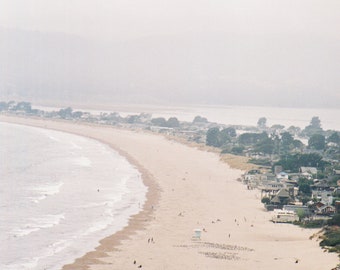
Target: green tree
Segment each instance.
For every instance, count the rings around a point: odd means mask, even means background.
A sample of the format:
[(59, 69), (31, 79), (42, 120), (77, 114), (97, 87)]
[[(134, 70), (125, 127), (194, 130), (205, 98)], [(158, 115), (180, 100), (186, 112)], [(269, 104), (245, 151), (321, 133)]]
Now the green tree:
[(313, 181), (303, 178), (300, 178), (298, 181), (299, 193), (304, 194), (302, 195), (310, 196), (312, 192), (311, 187), (311, 186), (313, 183)]
[(60, 109), (58, 113), (60, 117), (64, 119), (71, 118), (72, 118), (72, 113), (73, 109), (70, 107), (66, 107), (68, 108)]
[(279, 124), (275, 124), (271, 126), (271, 129), (276, 130), (280, 130), (284, 129), (285, 126)]
[(332, 225), (331, 226), (333, 225), (340, 226), (340, 214), (337, 214), (333, 216), (332, 219), (328, 220), (328, 225)]
[(206, 145), (210, 146), (219, 147), (221, 146), (219, 140), (219, 132), (220, 132), (218, 127), (212, 127), (214, 128), (209, 128), (206, 135)]
[(320, 150), (324, 150), (326, 145), (325, 140), (325, 136), (324, 136), (320, 134), (315, 134), (311, 136), (308, 141), (308, 147), (311, 149)]
[(294, 148), (303, 149), (304, 145), (300, 140), (295, 139), (293, 142), (293, 144)]
[(296, 154), (290, 154), (282, 155), (279, 161), (274, 164), (275, 165), (280, 165), (285, 169), (283, 170), (288, 170), (294, 172), (298, 172), (300, 168), (300, 167), (304, 166), (305, 167), (317, 167), (321, 169), (322, 171), (327, 164), (327, 162), (323, 161), (322, 156), (316, 153), (302, 154), (298, 153)]
[(81, 118), (83, 114), (83, 112), (79, 111), (75, 111), (77, 112), (73, 112), (73, 114), (72, 114), (74, 118)]
[(170, 117), (167, 122), (167, 124), (166, 122), (167, 127), (173, 127), (171, 128), (179, 127), (180, 125), (180, 124), (177, 118), (175, 117)]
[(258, 128), (262, 129), (266, 128), (266, 124), (267, 120), (265, 117), (262, 117), (258, 119), (257, 124)]
[(165, 118), (161, 117), (157, 118), (153, 118), (151, 121), (151, 123), (155, 125), (156, 126), (165, 127), (167, 126), (167, 122)]
[(290, 126), (287, 130), (288, 132), (294, 135), (296, 135), (300, 133), (301, 132), (301, 128), (300, 127)]
[(314, 134), (321, 134), (323, 131), (321, 127), (321, 122), (319, 118), (319, 117), (314, 116), (311, 120), (309, 125), (305, 127), (304, 131), (303, 131), (306, 135), (310, 136)]
[(224, 129), (220, 132), (224, 133), (230, 137), (235, 137), (237, 136), (235, 128), (231, 127), (229, 127)]
[(281, 142), (282, 148), (286, 151), (287, 151), (294, 147), (293, 142), (294, 144), (294, 139), (292, 135), (288, 132), (283, 132), (281, 135)]
[(261, 141), (268, 138), (268, 134), (265, 132), (261, 132), (263, 133), (245, 133), (241, 134), (238, 138), (238, 140), (240, 144), (249, 145), (253, 145), (260, 142)]
[(231, 139), (230, 134), (230, 130), (228, 129), (222, 129), (219, 133), (219, 140), (220, 146), (221, 146), (230, 141)]
[(196, 116), (193, 120), (192, 122), (195, 123), (208, 123), (208, 122), (207, 118), (199, 116)]
[(313, 117), (312, 118), (310, 124), (311, 127), (316, 128), (321, 128), (321, 122), (319, 118), (320, 117), (315, 116)]
[(267, 154), (272, 154), (274, 150), (275, 147), (274, 142), (272, 139), (267, 137), (262, 140), (255, 145), (255, 151)]
[(304, 218), (306, 217), (306, 214), (304, 210), (302, 209), (298, 209), (296, 212), (296, 213), (299, 218), (300, 223), (303, 219)]
[(206, 144), (210, 146), (219, 147), (221, 147), (231, 140), (230, 135), (229, 137), (230, 130), (226, 129), (221, 130), (217, 127), (213, 127), (208, 130), (206, 136)]
[(268, 197), (263, 197), (261, 200), (262, 203), (265, 204), (269, 204), (270, 202), (270, 198)]
[(234, 146), (233, 148), (232, 146), (231, 152), (235, 154), (242, 154), (245, 149), (245, 147), (243, 146)]
[(340, 144), (340, 137), (338, 132), (334, 132), (327, 138), (327, 142), (335, 143), (336, 144)]
[(13, 110), (19, 111), (23, 111), (27, 113), (30, 113), (32, 109), (31, 107), (31, 103), (27, 102), (19, 102), (15, 107), (15, 109)]

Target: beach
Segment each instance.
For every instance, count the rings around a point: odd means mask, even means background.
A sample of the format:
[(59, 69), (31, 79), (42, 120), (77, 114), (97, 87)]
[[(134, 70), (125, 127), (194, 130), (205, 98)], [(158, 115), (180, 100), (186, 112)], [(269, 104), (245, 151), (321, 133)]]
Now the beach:
[(97, 249), (88, 253), (70, 265), (65, 265), (62, 269), (91, 269), (95, 270), (120, 269), (215, 269), (332, 269), (340, 262), (336, 253), (325, 253), (319, 246), (319, 239), (310, 237), (319, 230), (304, 229), (290, 224), (275, 224), (269, 221), (271, 216), (270, 212), (266, 212), (260, 200), (258, 191), (249, 189), (237, 180), (244, 171), (231, 168), (222, 161), (217, 153), (205, 151), (185, 145), (158, 135), (136, 131), (123, 130), (105, 126), (80, 124), (72, 122), (0, 116), (0, 121), (16, 123), (68, 132), (95, 139), (108, 145), (127, 158), (129, 162), (138, 168), (145, 184), (148, 188), (147, 199), (140, 213), (132, 217), (128, 226), (121, 231), (107, 238), (101, 240)]

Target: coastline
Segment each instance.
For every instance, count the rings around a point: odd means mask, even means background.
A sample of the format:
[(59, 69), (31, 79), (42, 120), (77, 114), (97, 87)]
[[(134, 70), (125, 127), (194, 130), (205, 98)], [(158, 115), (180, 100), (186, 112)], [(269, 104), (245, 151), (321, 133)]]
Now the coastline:
[[(263, 211), (255, 191), (248, 191), (235, 179), (240, 175), (240, 171), (231, 169), (221, 162), (218, 155), (188, 147), (156, 135), (114, 129), (110, 127), (90, 125), (79, 125), (74, 123), (7, 117), (0, 116), (0, 121), (6, 120), (14, 123), (35, 126), (63, 131), (95, 139), (110, 146), (124, 156), (141, 172), (144, 183), (148, 186), (147, 199), (141, 212), (130, 219), (128, 226), (121, 231), (100, 241), (99, 247), (76, 260), (74, 264), (67, 265), (62, 269), (135, 269), (134, 260), (152, 269), (208, 269), (223, 269), (227, 266), (233, 269), (247, 269), (251, 266), (260, 269), (284, 269), (291, 267), (298, 269), (329, 269), (338, 263), (337, 254), (325, 254), (316, 242), (308, 239), (316, 230), (303, 230), (299, 228), (281, 224), (274, 225), (268, 222), (268, 213)], [(204, 229), (201, 241), (192, 241), (192, 231), (196, 228)], [(155, 238), (155, 244), (148, 244), (150, 237)], [(137, 152), (146, 149), (151, 153)], [(131, 143), (136, 143), (136, 150)], [(322, 264), (327, 268), (319, 268)], [(300, 259), (297, 264), (295, 258)], [(159, 154), (159, 158), (154, 156)]]

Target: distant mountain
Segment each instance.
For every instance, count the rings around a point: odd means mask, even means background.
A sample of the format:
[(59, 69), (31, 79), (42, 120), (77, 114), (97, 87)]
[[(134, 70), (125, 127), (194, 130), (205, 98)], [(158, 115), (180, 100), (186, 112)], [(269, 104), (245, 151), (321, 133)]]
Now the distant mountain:
[(301, 106), (305, 107), (322, 106), (340, 107), (340, 77), (337, 73), (340, 69), (340, 40), (325, 40), (304, 36), (255, 36), (229, 35), (224, 33), (187, 35), (183, 36), (159, 36), (121, 42), (106, 44), (60, 33), (44, 33), (0, 28), (0, 98), (59, 101), (119, 103), (125, 102), (140, 103), (190, 103), (236, 105)]

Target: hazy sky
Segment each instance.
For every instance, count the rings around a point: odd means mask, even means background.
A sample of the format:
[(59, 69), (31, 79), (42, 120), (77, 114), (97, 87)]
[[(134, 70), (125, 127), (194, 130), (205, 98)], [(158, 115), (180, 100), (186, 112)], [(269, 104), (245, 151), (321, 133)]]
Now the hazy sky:
[[(198, 102), (221, 102), (235, 100), (239, 103), (247, 99), (261, 105), (272, 105), (280, 99), (285, 104), (297, 106), (311, 105), (340, 107), (340, 55), (340, 0), (116, 0), (0, 0), (0, 27), (33, 31), (39, 31), (27, 36), (27, 40), (39, 43), (40, 52), (32, 47), (29, 52), (32, 57), (24, 61), (20, 55), (26, 46), (17, 41), (8, 42), (7, 47), (22, 46), (17, 48), (6, 48), (2, 58), (19, 63), (8, 72), (7, 77), (12, 79), (17, 71), (24, 72), (20, 66), (30, 66), (33, 60), (43, 57), (52, 63), (57, 61), (59, 70), (54, 66), (59, 88), (70, 92), (92, 86), (97, 93), (109, 94), (113, 96), (128, 95), (138, 96), (142, 95), (159, 96), (154, 99), (166, 99)], [(49, 88), (46, 74), (46, 67), (52, 66), (42, 61), (28, 69), (42, 75), (35, 81), (32, 74), (29, 79), (19, 76), (21, 86), (11, 79), (9, 83), (0, 84), (0, 91), (18, 88), (22, 89), (22, 84), (37, 90), (43, 85), (46, 92)], [(52, 44), (42, 32), (60, 32), (79, 36), (103, 44), (114, 44), (127, 41), (126, 46), (101, 49), (90, 49), (85, 41), (80, 45), (69, 37), (58, 36), (54, 43), (61, 53), (47, 49), (46, 44)], [(92, 65), (93, 71), (81, 69), (81, 74), (87, 74), (84, 79), (73, 72), (77, 68), (76, 63), (80, 66)], [(65, 56), (71, 52), (76, 61), (71, 62)], [(68, 74), (60, 74), (69, 68), (69, 78), (65, 79)], [(8, 59), (9, 55), (15, 55), (14, 59)], [(41, 35), (40, 39), (36, 37), (37, 33)], [(215, 101), (210, 96), (216, 96)]]
[(130, 38), (153, 35), (175, 34), (191, 32), (204, 32), (208, 31), (252, 34), (257, 33), (299, 33), (340, 38), (340, 0), (334, 0), (187, 0), (55, 0), (0, 0), (0, 26), (15, 27), (33, 30), (48, 31), (56, 31), (77, 34), (84, 36), (107, 39)]

